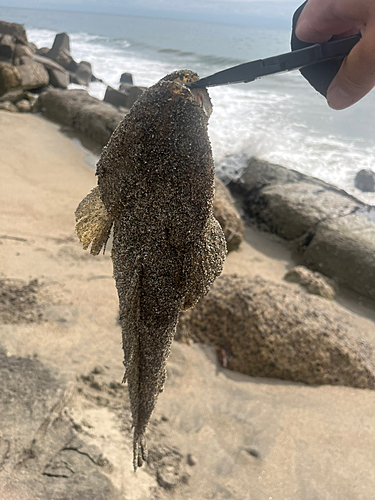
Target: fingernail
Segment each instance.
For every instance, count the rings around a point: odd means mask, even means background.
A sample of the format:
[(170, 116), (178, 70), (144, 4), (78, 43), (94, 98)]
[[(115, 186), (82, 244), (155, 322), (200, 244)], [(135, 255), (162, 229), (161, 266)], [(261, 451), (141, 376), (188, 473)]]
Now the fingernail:
[(327, 96), (327, 101), (329, 106), (333, 109), (338, 110), (342, 110), (350, 106), (355, 100), (355, 96), (351, 95), (344, 90), (338, 84), (331, 89), (329, 89)]

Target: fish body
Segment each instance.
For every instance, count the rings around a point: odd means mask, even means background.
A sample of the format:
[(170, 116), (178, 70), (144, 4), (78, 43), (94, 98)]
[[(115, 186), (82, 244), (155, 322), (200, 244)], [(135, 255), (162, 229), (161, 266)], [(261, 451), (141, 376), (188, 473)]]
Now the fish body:
[(185, 84), (198, 78), (195, 73), (184, 70), (168, 75), (142, 94), (113, 134), (97, 165), (98, 186), (81, 203), (76, 212), (78, 234), (86, 249), (91, 241), (93, 253), (97, 253), (107, 240), (113, 223), (113, 244), (112, 255), (116, 285), (119, 298), (124, 354), (125, 375), (128, 385), (134, 429), (134, 467), (140, 466), (146, 458), (145, 432), (159, 394), (163, 389), (166, 376), (165, 370), (180, 311), (191, 307), (206, 293), (216, 277), (221, 273), (226, 253), (226, 245), (224, 235), (212, 212), (214, 192), (214, 168), (207, 128), (208, 116), (204, 109), (211, 108), (206, 90), (190, 91)]

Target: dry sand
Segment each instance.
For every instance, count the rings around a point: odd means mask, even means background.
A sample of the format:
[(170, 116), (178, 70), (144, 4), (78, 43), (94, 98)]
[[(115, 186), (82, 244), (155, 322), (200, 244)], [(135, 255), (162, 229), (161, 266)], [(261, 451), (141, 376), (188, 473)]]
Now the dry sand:
[[(218, 365), (214, 350), (197, 344), (188, 346), (175, 343), (168, 365), (168, 378), (165, 391), (160, 397), (149, 431), (149, 447), (176, 446), (184, 458), (190, 453), (195, 457), (195, 466), (183, 465), (191, 479), (169, 491), (158, 486), (154, 475), (143, 468), (133, 475), (130, 429), (122, 429), (121, 416), (99, 395), (104, 394), (101, 378), (120, 383), (123, 374), (120, 326), (117, 322), (118, 301), (112, 276), (112, 263), (109, 255), (92, 257), (81, 249), (74, 232), (74, 211), (78, 203), (96, 183), (93, 169), (86, 165), (84, 151), (60, 132), (58, 126), (33, 115), (0, 113), (1, 182), (0, 187), (0, 278), (28, 281), (35, 278), (42, 285), (37, 297), (47, 321), (25, 323), (21, 321), (0, 325), (0, 343), (11, 355), (36, 357), (54, 372), (63, 374), (70, 387), (78, 389), (65, 406), (65, 413), (84, 430), (80, 432), (88, 442), (97, 446), (111, 465), (105, 472), (125, 499), (171, 498), (200, 500), (208, 499), (295, 500), (372, 500), (375, 496), (375, 395), (374, 391), (328, 386), (314, 387), (266, 379), (255, 379), (223, 369)], [(275, 240), (247, 228), (245, 244), (228, 256), (225, 272), (251, 275), (279, 281), (292, 264), (289, 252)], [(375, 327), (373, 321), (357, 316), (358, 327), (364, 337), (375, 342)], [(89, 373), (96, 366), (102, 367), (106, 375), (97, 375), (97, 388), (87, 386), (80, 377)], [(373, 312), (361, 306), (355, 310), (371, 319)], [(346, 298), (340, 301), (353, 309), (354, 305)]]

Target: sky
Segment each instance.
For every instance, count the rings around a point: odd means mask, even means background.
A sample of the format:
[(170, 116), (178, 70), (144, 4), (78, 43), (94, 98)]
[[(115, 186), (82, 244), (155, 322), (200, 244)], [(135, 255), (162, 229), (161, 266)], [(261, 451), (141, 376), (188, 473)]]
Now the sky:
[[(198, 21), (215, 22), (274, 28), (290, 28), (292, 14), (302, 2), (302, 0), (139, 0), (135, 1), (121, 0), (33, 0), (32, 8), (72, 11), (95, 12), (114, 14), (135, 15)], [(31, 6), (29, 0), (0, 0), (0, 6), (27, 8)]]

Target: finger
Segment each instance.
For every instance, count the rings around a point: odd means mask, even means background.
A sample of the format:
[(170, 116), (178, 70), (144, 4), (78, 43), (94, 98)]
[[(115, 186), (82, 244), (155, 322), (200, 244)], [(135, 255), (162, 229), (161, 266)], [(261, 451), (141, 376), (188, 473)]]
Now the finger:
[(350, 31), (355, 30), (355, 22), (348, 17), (344, 18), (336, 14), (336, 9), (333, 8), (329, 0), (322, 5), (321, 0), (309, 0), (307, 4), (304, 8), (298, 20), (295, 32), (298, 39), (304, 42), (311, 43), (321, 43), (329, 40), (334, 35), (341, 34)]
[(337, 110), (342, 110), (357, 102), (369, 92), (375, 85), (375, 22), (374, 25), (368, 25), (363, 34), (362, 38), (355, 46), (344, 60), (338, 73), (335, 77), (328, 89), (327, 96), (327, 100), (330, 107)]

